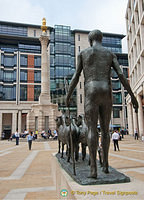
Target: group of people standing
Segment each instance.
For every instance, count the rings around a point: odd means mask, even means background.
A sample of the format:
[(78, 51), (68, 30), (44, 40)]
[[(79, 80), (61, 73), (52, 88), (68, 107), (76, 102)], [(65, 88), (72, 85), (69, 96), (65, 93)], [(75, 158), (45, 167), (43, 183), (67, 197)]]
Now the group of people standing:
[[(28, 132), (25, 128), (24, 134), (23, 132), (23, 136), (24, 136), (26, 137), (27, 135), (27, 139), (29, 150), (31, 150), (32, 145), (32, 141), (36, 139), (37, 139), (38, 135), (38, 130), (37, 130), (33, 133), (32, 131)], [(53, 135), (50, 129), (48, 129), (48, 133), (47, 133), (43, 130), (41, 134), (41, 136), (45, 139), (49, 138), (50, 137), (54, 138), (52, 139), (57, 139), (58, 135), (56, 130), (54, 130)], [(20, 145), (19, 144), (20, 133), (18, 132), (18, 128), (14, 134), (13, 133), (15, 140), (16, 138), (16, 145)]]

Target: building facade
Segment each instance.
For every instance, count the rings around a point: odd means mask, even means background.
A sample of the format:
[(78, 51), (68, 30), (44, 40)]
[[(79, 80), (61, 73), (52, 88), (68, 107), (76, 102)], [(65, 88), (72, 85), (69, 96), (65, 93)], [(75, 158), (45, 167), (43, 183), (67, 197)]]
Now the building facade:
[(140, 138), (144, 133), (144, 1), (142, 0), (129, 0), (128, 3), (126, 13), (127, 38), (128, 48), (129, 71), (130, 84), (134, 92), (138, 102), (139, 106), (138, 115), (135, 113), (131, 103), (131, 100), (129, 96), (127, 97), (128, 111), (129, 115), (128, 116), (128, 120), (129, 132), (134, 135), (134, 129), (138, 129)]
[[(38, 103), (38, 99), (41, 91), (41, 47), (39, 39), (41, 32), (41, 27), (36, 25), (23, 24), (8, 22), (0, 22), (0, 134), (4, 131), (8, 136), (18, 128), (19, 132), (23, 132), (26, 127), (27, 129), (27, 113), (31, 110), (31, 106)], [(65, 26), (57, 25), (53, 27), (48, 27), (47, 31), (50, 38), (50, 43), (48, 49), (50, 64), (50, 78), (51, 98), (53, 103), (57, 103), (59, 107), (59, 110), (66, 110), (65, 102), (66, 90), (66, 80), (70, 81), (75, 71), (75, 67), (77, 63), (77, 54), (83, 49), (88, 47), (88, 31), (75, 30), (71, 30), (70, 26)], [(125, 100), (126, 93), (120, 83), (116, 74), (112, 70), (112, 79), (114, 103), (112, 116), (111, 125), (117, 127), (126, 127), (127, 125), (126, 107)], [(122, 70), (128, 78), (128, 69), (127, 54), (122, 54), (121, 40), (125, 36), (117, 34), (104, 33), (103, 44), (106, 48), (108, 48), (116, 54), (121, 65)], [(84, 100), (83, 84), (84, 84), (83, 76), (81, 76), (77, 90), (72, 97), (70, 109), (72, 113), (82, 114), (84, 110), (83, 104)]]

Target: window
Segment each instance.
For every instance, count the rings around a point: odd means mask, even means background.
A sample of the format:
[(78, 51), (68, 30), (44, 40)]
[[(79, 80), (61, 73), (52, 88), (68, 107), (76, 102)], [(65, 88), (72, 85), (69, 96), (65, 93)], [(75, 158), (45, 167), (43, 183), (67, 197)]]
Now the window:
[(41, 82), (41, 71), (35, 71), (34, 74), (34, 82)]
[(115, 90), (120, 90), (121, 89), (121, 85), (119, 80), (116, 80), (112, 81), (112, 89)]
[(13, 67), (14, 65), (14, 56), (10, 56), (4, 55), (4, 66), (7, 67)]
[(21, 70), (20, 73), (20, 81), (23, 82), (27, 82), (27, 70)]
[(3, 100), (7, 100), (11, 101), (16, 99), (16, 87), (14, 86), (3, 86)]
[(78, 50), (80, 53), (80, 46), (78, 46)]
[(34, 30), (34, 37), (36, 37), (36, 30)]
[(27, 67), (28, 61), (28, 59), (27, 55), (21, 55), (20, 58), (20, 65), (26, 67)]
[(0, 33), (3, 34), (12, 35), (27, 36), (27, 27), (23, 27), (11, 25), (4, 24), (0, 24)]
[(123, 74), (124, 74), (127, 79), (128, 77), (128, 68), (123, 68)]
[(81, 83), (80, 81), (80, 90), (82, 88)]
[(20, 100), (22, 101), (26, 101), (27, 99), (27, 85), (21, 85), (20, 88)]
[(41, 92), (41, 86), (39, 85), (35, 85), (34, 88), (34, 101), (38, 101), (39, 96)]
[(122, 104), (122, 100), (121, 93), (113, 93), (113, 104)]
[(12, 71), (4, 71), (4, 81), (7, 82), (12, 82), (14, 79), (14, 72)]
[(34, 64), (35, 68), (41, 68), (41, 57), (39, 56), (34, 56)]
[(80, 33), (78, 36), (78, 41), (80, 41)]
[(114, 106), (113, 111), (113, 118), (120, 118), (120, 109), (119, 108), (115, 108)]
[(80, 102), (82, 105), (82, 94), (80, 94)]

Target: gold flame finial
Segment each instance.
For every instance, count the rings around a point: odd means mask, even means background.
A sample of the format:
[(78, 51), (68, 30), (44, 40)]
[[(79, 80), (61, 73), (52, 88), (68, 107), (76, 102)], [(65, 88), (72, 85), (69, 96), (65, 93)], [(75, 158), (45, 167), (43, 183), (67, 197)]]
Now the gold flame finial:
[(47, 28), (46, 23), (46, 18), (43, 18), (42, 20), (42, 24), (41, 28), (42, 32), (46, 32)]

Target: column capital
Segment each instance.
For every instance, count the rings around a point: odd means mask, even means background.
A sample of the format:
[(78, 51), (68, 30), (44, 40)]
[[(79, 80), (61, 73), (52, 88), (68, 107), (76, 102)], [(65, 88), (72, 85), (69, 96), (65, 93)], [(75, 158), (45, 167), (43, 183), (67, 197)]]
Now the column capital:
[(41, 45), (45, 45), (44, 44), (48, 45), (50, 41), (49, 36), (45, 35), (41, 35), (39, 39), (41, 43)]

